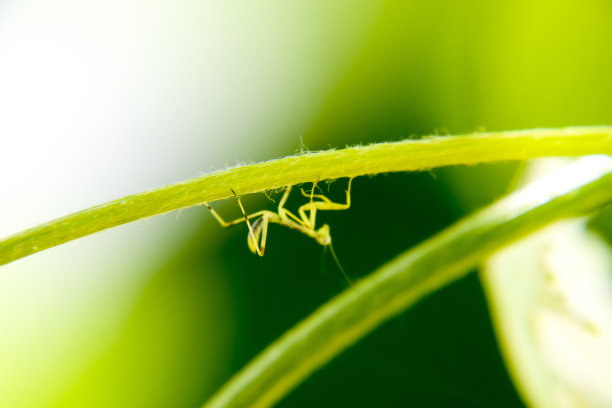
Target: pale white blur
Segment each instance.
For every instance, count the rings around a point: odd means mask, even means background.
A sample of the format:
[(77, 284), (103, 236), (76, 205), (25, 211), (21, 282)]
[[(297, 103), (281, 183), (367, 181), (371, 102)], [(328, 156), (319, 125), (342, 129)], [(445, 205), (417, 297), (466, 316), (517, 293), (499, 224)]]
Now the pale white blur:
[[(601, 237), (586, 228), (586, 219), (574, 219), (556, 223), (498, 253), (489, 260), (483, 276), (493, 317), (504, 355), (514, 381), (526, 401), (537, 407), (606, 407), (612, 405), (612, 260), (609, 246)], [(579, 159), (585, 166), (568, 166), (556, 172), (556, 181), (547, 176), (547, 185), (561, 189), (571, 186), (576, 177), (589, 175), (589, 171), (599, 166), (610, 166), (611, 159), (605, 155)], [(535, 161), (528, 171), (525, 180), (536, 178), (565, 164), (567, 160), (547, 160)], [(533, 200), (541, 200), (536, 183), (528, 190), (534, 193)], [(581, 168), (588, 174), (577, 174)]]
[[(262, 151), (278, 154), (299, 146), (299, 136), (359, 46), (376, 12), (377, 2), (352, 7), (351, 19), (345, 19), (342, 8), (319, 1), (288, 5), (280, 1), (259, 1), (256, 7), (243, 2), (147, 2), (138, 0), (95, 2), (68, 0), (44, 1), (8, 1), (0, 2), (0, 198), (0, 236), (6, 236), (36, 224), (99, 203), (243, 161), (262, 159)], [(87, 366), (113, 344), (125, 316), (158, 264), (178, 248), (201, 218), (193, 211), (179, 219), (171, 215), (102, 232), (1, 267), (0, 272), (0, 405), (15, 407), (49, 406), (66, 391)], [(223, 282), (210, 281), (211, 291), (223, 289)], [(209, 306), (219, 311), (228, 310), (222, 303)], [(342, 36), (332, 35), (339, 24), (343, 27)]]

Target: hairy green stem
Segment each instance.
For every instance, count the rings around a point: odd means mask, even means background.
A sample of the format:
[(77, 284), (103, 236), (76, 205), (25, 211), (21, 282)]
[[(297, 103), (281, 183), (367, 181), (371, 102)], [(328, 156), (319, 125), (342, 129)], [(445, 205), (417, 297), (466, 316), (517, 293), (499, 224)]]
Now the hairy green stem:
[(141, 193), (132, 195), (65, 216), (8, 237), (0, 241), (0, 265), (5, 264), (40, 251), (92, 233), (143, 218), (211, 201), (232, 197), (231, 187), (239, 194), (253, 193), (311, 181), (389, 172), (422, 170), (443, 166), (513, 160), (522, 160), (546, 156), (577, 156), (601, 153), (612, 154), (612, 127), (579, 127), (562, 129), (541, 129), (428, 138), (390, 143), (384, 143), (303, 154), (266, 162), (227, 169)]
[(404, 311), (425, 296), (465, 275), (488, 255), (503, 246), (553, 221), (570, 216), (580, 216), (612, 202), (612, 159), (606, 155), (586, 158), (540, 180), (463, 220), (393, 260), (320, 308), (315, 313), (288, 332), (263, 352), (237, 375), (208, 402), (206, 408), (235, 407), (267, 407), (278, 401), (310, 374), (388, 319)]

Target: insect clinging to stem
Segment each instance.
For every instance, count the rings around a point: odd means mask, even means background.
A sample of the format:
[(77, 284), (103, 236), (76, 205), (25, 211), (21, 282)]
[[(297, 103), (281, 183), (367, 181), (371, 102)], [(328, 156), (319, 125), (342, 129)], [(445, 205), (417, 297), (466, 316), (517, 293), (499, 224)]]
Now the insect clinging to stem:
[[(313, 182), (312, 190), (308, 193), (301, 189), (302, 195), (309, 198), (309, 202), (300, 206), (297, 211), (299, 216), (295, 215), (284, 207), (293, 186), (288, 185), (280, 201), (276, 212), (263, 210), (247, 215), (239, 196), (231, 189), (244, 216), (231, 221), (225, 221), (207, 202), (203, 202), (221, 225), (227, 227), (241, 223), (246, 222), (249, 232), (247, 241), (249, 249), (255, 254), (263, 256), (265, 248), (269, 223), (276, 223), (300, 232), (314, 239), (325, 248), (329, 247), (333, 257), (347, 280), (351, 282), (341, 266), (333, 249), (329, 226), (325, 224), (316, 230), (316, 215), (318, 210), (345, 210), (351, 207), (350, 194), (352, 177), (348, 183), (345, 203), (336, 203), (321, 194), (314, 194), (317, 182)], [(249, 220), (257, 218), (253, 223)]]

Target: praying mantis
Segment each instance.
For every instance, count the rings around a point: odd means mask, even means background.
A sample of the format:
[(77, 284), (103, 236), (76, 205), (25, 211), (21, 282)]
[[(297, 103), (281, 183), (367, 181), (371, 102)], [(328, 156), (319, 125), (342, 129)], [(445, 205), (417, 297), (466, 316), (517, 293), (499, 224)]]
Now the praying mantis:
[[(328, 247), (346, 279), (350, 282), (339, 262), (333, 249), (329, 226), (325, 224), (317, 229), (316, 224), (317, 211), (336, 210), (345, 210), (351, 207), (350, 193), (352, 180), (350, 177), (346, 191), (346, 203), (333, 202), (322, 194), (314, 194), (317, 182), (313, 182), (313, 186), (309, 194), (301, 189), (302, 195), (310, 199), (308, 203), (302, 205), (297, 209), (298, 216), (286, 209), (285, 205), (292, 189), (291, 185), (287, 186), (278, 206), (277, 211), (263, 210), (247, 215), (239, 196), (232, 188), (231, 190), (238, 202), (243, 216), (231, 221), (225, 221), (207, 202), (203, 202), (222, 227), (229, 227), (243, 222), (247, 224), (249, 232), (247, 242), (251, 252), (263, 257), (265, 249), (269, 223), (279, 224), (300, 232), (314, 239), (325, 248)], [(256, 220), (251, 223), (252, 218)]]

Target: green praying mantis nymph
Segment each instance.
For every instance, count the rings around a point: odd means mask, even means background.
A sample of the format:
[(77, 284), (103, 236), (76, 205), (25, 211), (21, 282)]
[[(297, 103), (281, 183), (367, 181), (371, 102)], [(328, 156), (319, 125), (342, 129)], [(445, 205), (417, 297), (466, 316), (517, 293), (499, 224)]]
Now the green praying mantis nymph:
[[(245, 221), (250, 232), (247, 240), (249, 249), (255, 254), (263, 256), (265, 248), (269, 223), (276, 223), (300, 232), (314, 239), (324, 247), (329, 247), (333, 256), (345, 277), (350, 282), (339, 262), (333, 249), (329, 226), (325, 224), (316, 230), (316, 215), (318, 210), (345, 210), (351, 207), (350, 194), (352, 178), (348, 182), (345, 203), (334, 203), (322, 194), (314, 194), (317, 182), (313, 182), (313, 186), (309, 194), (301, 189), (302, 195), (311, 199), (308, 203), (301, 205), (298, 209), (298, 216), (286, 209), (285, 205), (291, 191), (292, 185), (287, 186), (278, 206), (277, 212), (263, 210), (247, 215), (239, 196), (231, 189), (244, 216), (231, 221), (226, 221), (206, 202), (204, 203), (216, 219), (225, 228)], [(257, 218), (253, 223), (249, 220)]]

